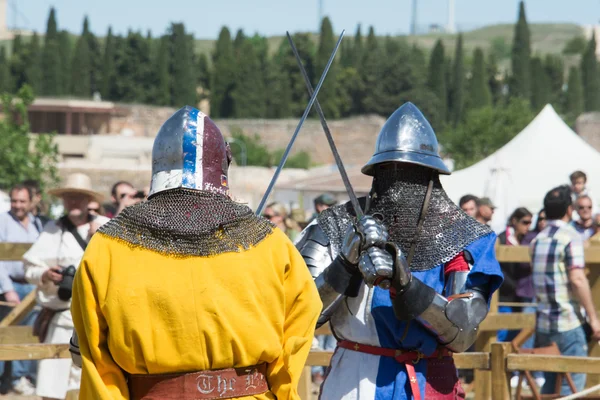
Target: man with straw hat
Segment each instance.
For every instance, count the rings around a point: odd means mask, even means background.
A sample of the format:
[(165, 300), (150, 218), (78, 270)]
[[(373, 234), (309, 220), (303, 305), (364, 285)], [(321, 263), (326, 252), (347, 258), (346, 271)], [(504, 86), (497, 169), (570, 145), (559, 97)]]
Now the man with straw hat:
[[(37, 240), (24, 256), (25, 278), (31, 283), (37, 285), (37, 303), (43, 308), (34, 325), (34, 333), (39, 334), (41, 343), (68, 344), (73, 331), (73, 323), (70, 311), (73, 278), (88, 242), (97, 229), (110, 220), (102, 216), (92, 216), (88, 211), (88, 204), (93, 200), (102, 202), (102, 195), (95, 191), (88, 176), (80, 173), (75, 173), (68, 176), (66, 182), (62, 187), (49, 191), (49, 194), (62, 198), (65, 211), (64, 216), (47, 224)], [(72, 365), (71, 359), (48, 359), (39, 362), (36, 395), (48, 399), (64, 399), (68, 390), (78, 389), (80, 379), (80, 369)]]
[(129, 207), (101, 228), (90, 244), (75, 278), (72, 309), (82, 364), (81, 399), (155, 399), (202, 400), (231, 398), (298, 399), (297, 386), (308, 355), (321, 305), (316, 288), (300, 254), (282, 231), (244, 205), (233, 201), (229, 195), (228, 172), (232, 153), (215, 123), (197, 109), (187, 106), (178, 111), (161, 127), (153, 146), (153, 171), (148, 201)]

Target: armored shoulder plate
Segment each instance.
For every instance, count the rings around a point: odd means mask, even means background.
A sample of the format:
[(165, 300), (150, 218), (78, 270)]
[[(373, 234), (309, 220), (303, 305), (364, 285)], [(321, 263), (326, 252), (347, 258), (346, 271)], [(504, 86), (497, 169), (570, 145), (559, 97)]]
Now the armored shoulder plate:
[(306, 228), (296, 246), (303, 257), (314, 279), (318, 276), (332, 263), (333, 259), (332, 252), (330, 248), (330, 243), (329, 239), (321, 227), (317, 223), (313, 223)]

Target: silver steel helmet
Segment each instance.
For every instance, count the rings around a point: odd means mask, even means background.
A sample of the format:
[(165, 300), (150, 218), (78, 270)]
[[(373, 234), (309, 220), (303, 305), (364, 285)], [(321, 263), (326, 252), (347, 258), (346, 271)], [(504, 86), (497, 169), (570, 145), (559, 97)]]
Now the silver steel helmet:
[(374, 176), (375, 165), (387, 162), (401, 162), (419, 165), (434, 169), (443, 174), (450, 174), (450, 170), (444, 163), (438, 153), (438, 144), (436, 136), (431, 126), (418, 108), (413, 104), (409, 102), (403, 105), (394, 112), (385, 123), (380, 132), (377, 139), (375, 153), (369, 161), (362, 169), (363, 174)]
[(162, 125), (154, 141), (152, 156), (152, 178), (149, 197), (162, 191), (178, 188), (184, 188), (208, 191), (229, 196), (228, 173), (228, 168), (232, 158), (229, 146), (225, 141), (219, 129), (209, 117), (193, 107), (185, 106), (179, 110)]

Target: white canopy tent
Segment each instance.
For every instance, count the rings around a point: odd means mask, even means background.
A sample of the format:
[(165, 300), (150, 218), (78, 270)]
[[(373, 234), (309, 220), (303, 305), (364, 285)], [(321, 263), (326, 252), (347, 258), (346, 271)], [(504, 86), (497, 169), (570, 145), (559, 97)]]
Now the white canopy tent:
[[(514, 209), (521, 206), (526, 207), (534, 214), (542, 208), (544, 195), (552, 188), (562, 184), (569, 184), (569, 175), (576, 170), (583, 170), (588, 176), (587, 188), (593, 193), (600, 193), (600, 153), (593, 148), (568, 127), (549, 103), (527, 127), (503, 147), (483, 160), (467, 168), (453, 172), (451, 176), (442, 176), (442, 184), (453, 201), (458, 202), (462, 195), (471, 194), (481, 197), (490, 197), (497, 207), (491, 226), (497, 231), (503, 229), (510, 214)], [(594, 204), (598, 203), (597, 199), (593, 199)]]

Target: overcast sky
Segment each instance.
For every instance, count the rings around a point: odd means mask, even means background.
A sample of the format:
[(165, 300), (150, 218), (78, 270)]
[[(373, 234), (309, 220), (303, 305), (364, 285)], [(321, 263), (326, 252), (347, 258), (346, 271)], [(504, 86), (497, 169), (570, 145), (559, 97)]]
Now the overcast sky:
[[(130, 29), (146, 31), (151, 30), (154, 36), (162, 34), (171, 22), (184, 22), (188, 30), (193, 32), (197, 38), (215, 38), (224, 24), (234, 31), (242, 27), (249, 34), (256, 32), (266, 35), (282, 35), (287, 31), (316, 31), (318, 24), (319, 0), (179, 0), (175, 1), (153, 0), (8, 0), (8, 26), (44, 32), (50, 6), (56, 7), (59, 29), (66, 29), (72, 32), (80, 32), (84, 14), (90, 16), (91, 30), (98, 35), (104, 35), (110, 24), (115, 32), (125, 33)], [(336, 31), (343, 29), (353, 32), (359, 22), (364, 26), (374, 25), (378, 34), (400, 34), (409, 32), (412, 9), (412, 0), (322, 0), (324, 14), (331, 18)], [(527, 20), (534, 22), (571, 22), (581, 24), (596, 24), (600, 19), (600, 0), (526, 0)], [(518, 0), (455, 0), (455, 18), (458, 27), (463, 30), (490, 24), (515, 22), (517, 17)], [(424, 28), (431, 24), (446, 24), (448, 0), (418, 0), (418, 25)]]

